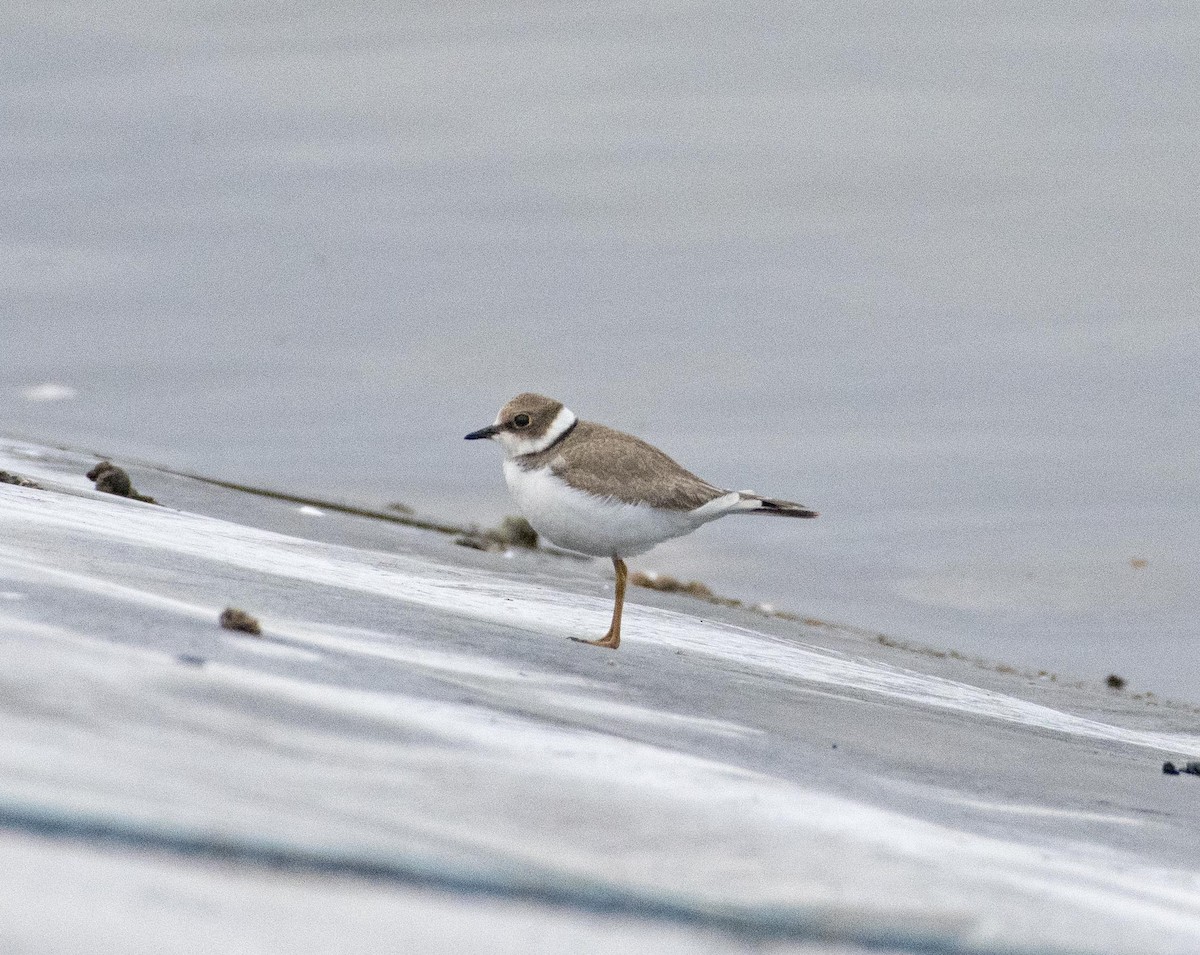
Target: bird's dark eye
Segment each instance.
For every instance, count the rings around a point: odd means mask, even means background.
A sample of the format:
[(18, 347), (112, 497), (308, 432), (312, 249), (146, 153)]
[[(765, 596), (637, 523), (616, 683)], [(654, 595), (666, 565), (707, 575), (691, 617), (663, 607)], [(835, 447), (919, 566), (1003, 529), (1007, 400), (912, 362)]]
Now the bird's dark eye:
[(524, 413), (520, 413), (514, 416), (513, 421), (514, 425), (519, 428), (527, 427), (530, 423), (530, 416)]

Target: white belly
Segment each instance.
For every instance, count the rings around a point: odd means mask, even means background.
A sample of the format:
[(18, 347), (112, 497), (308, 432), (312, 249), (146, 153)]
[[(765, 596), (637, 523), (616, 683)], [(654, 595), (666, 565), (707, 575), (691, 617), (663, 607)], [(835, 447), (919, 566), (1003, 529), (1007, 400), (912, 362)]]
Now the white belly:
[(694, 530), (716, 514), (699, 516), (694, 512), (666, 510), (599, 498), (570, 487), (547, 468), (526, 472), (511, 461), (504, 461), (504, 473), (512, 496), (525, 517), (538, 533), (560, 547), (592, 556), (629, 557), (643, 553), (662, 541), (681, 536)]

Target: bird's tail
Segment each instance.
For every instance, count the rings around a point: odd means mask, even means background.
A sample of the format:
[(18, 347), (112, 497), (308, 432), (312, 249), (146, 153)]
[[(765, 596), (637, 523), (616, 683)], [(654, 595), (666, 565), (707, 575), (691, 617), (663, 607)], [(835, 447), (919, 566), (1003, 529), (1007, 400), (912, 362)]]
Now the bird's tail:
[(734, 510), (740, 513), (769, 515), (800, 518), (816, 518), (818, 513), (799, 504), (783, 500), (766, 498), (749, 492), (739, 492), (740, 503)]

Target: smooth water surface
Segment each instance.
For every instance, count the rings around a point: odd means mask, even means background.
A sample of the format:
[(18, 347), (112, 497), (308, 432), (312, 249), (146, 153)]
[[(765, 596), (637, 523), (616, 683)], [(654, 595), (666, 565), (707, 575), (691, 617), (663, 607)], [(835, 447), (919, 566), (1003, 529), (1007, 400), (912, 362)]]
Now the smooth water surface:
[(1097, 680), (1117, 671), (1138, 688), (1198, 699), (1197, 330), (1200, 12), (1188, 5), (1056, 3), (1009, 7), (749, 3), (604, 5), (546, 4), (141, 4), (16, 6), (0, 15), (0, 280), (0, 378), (7, 430), (254, 483), (379, 503), (400, 500), (432, 514), (488, 523), (509, 510), (495, 451), (461, 441), (514, 393), (532, 388), (562, 398), (580, 414), (639, 433), (712, 481), (799, 500), (823, 512), (818, 522), (730, 520), (645, 556), (637, 566), (705, 580), (716, 590), (942, 647)]

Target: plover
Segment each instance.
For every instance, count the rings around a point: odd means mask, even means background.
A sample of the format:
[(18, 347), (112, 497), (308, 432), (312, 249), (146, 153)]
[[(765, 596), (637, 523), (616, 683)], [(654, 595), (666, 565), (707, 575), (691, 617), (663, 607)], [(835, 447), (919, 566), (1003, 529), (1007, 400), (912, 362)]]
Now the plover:
[(611, 558), (617, 578), (612, 621), (607, 634), (596, 640), (570, 639), (615, 650), (619, 645), (627, 572), (625, 559), (645, 553), (660, 542), (690, 533), (710, 521), (731, 514), (757, 514), (814, 519), (818, 513), (792, 502), (763, 497), (748, 491), (732, 491), (710, 484), (685, 469), (660, 450), (634, 436), (578, 418), (558, 400), (526, 392), (505, 403), (493, 424), (464, 436), (467, 440), (492, 439), (505, 451), (504, 474), (514, 501), (537, 532), (561, 548), (587, 555)]

